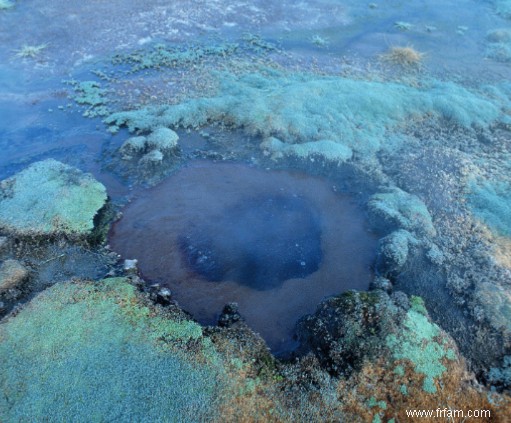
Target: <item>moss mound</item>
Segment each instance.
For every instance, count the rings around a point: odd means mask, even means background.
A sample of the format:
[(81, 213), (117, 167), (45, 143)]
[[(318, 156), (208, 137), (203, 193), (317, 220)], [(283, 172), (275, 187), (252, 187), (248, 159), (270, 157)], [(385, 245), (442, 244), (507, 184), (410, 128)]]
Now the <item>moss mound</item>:
[(55, 235), (59, 234), (74, 235), (89, 235), (94, 228), (94, 218), (96, 214), (104, 205), (107, 199), (106, 188), (90, 175), (83, 173), (79, 170), (52, 159), (37, 162), (10, 178), (0, 182), (0, 228), (18, 235)]
[(210, 344), (202, 336), (202, 329), (192, 321), (164, 318), (143, 304), (137, 295), (134, 287), (121, 277), (94, 283), (71, 283), (55, 285), (38, 296), (15, 317), (7, 320), (0, 327), (0, 387), (3, 394), (0, 399), (0, 421), (64, 421), (70, 419), (77, 422), (130, 421), (146, 422), (163, 421), (202, 421), (211, 416), (220, 379), (216, 353)]
[[(228, 73), (219, 75), (218, 94), (210, 97), (193, 99), (176, 105), (152, 107), (112, 114), (104, 120), (114, 131), (125, 124), (131, 131), (147, 132), (159, 127), (200, 127), (209, 123), (225, 123), (244, 130), (249, 134), (265, 137), (275, 137), (285, 143), (296, 144), (323, 142), (320, 152), (325, 151), (324, 140), (343, 145), (341, 159), (349, 159), (353, 150), (354, 155), (364, 158), (370, 157), (383, 148), (389, 148), (384, 141), (389, 129), (395, 128), (411, 117), (430, 114), (462, 127), (486, 127), (501, 118), (502, 111), (486, 97), (455, 84), (431, 81), (418, 88), (396, 83), (356, 80), (333, 76), (323, 76), (301, 73), (287, 73), (270, 70), (263, 70), (257, 73), (250, 73), (239, 76)], [(309, 145), (295, 152), (300, 155), (319, 152)], [(332, 150), (331, 144), (327, 144), (328, 155)], [(280, 151), (283, 145), (278, 145)]]

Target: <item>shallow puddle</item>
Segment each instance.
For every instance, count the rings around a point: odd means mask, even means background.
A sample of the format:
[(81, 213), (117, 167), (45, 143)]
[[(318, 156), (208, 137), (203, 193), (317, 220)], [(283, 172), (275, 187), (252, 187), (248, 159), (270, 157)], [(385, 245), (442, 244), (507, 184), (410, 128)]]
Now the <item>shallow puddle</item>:
[(126, 259), (137, 258), (142, 275), (152, 283), (158, 282), (170, 288), (176, 300), (202, 324), (215, 324), (221, 310), (227, 302), (238, 302), (241, 313), (249, 325), (262, 335), (275, 353), (293, 349), (293, 327), (300, 317), (313, 311), (322, 298), (351, 289), (366, 290), (372, 277), (371, 266), (375, 252), (376, 239), (366, 228), (364, 212), (349, 195), (336, 193), (328, 181), (301, 173), (263, 170), (240, 164), (213, 163), (201, 161), (181, 170), (157, 186), (142, 193), (124, 209), (122, 218), (110, 232), (110, 245)]

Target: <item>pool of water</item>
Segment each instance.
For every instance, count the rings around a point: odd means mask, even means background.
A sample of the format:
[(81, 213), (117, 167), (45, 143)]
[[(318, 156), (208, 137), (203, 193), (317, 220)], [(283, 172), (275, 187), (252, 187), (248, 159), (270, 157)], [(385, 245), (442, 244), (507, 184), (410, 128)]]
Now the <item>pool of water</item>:
[(141, 274), (151, 283), (157, 282), (170, 288), (178, 303), (203, 324), (215, 324), (224, 305), (230, 302), (238, 302), (242, 315), (250, 326), (262, 335), (275, 353), (293, 349), (294, 324), (302, 315), (312, 312), (323, 297), (337, 294), (349, 289), (367, 290), (372, 276), (371, 265), (375, 255), (376, 239), (367, 229), (364, 212), (349, 195), (337, 193), (327, 180), (296, 172), (263, 170), (246, 165), (197, 161), (179, 171), (157, 186), (140, 193), (123, 211), (123, 217), (113, 226), (109, 241), (113, 249), (127, 259), (138, 258)]

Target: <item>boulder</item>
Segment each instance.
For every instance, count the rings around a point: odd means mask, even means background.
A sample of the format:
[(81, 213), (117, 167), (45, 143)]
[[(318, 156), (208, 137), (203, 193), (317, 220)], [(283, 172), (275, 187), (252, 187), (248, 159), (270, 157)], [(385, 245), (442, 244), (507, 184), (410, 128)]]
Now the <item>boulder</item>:
[(72, 235), (85, 236), (90, 234), (94, 228), (94, 217), (107, 201), (107, 195), (105, 187), (91, 176), (77, 169), (52, 159), (47, 159), (33, 164), (10, 178), (0, 182), (0, 229), (17, 236), (37, 236)]

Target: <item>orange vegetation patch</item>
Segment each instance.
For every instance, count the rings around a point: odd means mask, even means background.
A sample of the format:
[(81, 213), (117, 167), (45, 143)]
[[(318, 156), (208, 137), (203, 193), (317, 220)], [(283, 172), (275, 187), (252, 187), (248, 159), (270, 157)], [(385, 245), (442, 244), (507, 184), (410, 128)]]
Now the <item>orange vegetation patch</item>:
[[(481, 422), (508, 422), (511, 415), (511, 398), (504, 395), (489, 392), (477, 384), (473, 377), (466, 371), (464, 362), (459, 361), (454, 364), (445, 363), (448, 367), (448, 371), (444, 374), (440, 382), (438, 391), (434, 394), (427, 393), (422, 388), (422, 376), (414, 372), (412, 368), (403, 363), (400, 367), (395, 361), (389, 368), (389, 363), (383, 358), (373, 363), (366, 363), (362, 370), (350, 380), (339, 384), (340, 396), (344, 395), (345, 412), (355, 422), (369, 422), (380, 421), (411, 422), (440, 421), (457, 423), (474, 421)], [(413, 417), (408, 414), (411, 410), (433, 410), (436, 416), (431, 418), (417, 416)], [(476, 410), (487, 410), (490, 416), (471, 419), (467, 418), (468, 412)], [(449, 410), (462, 410), (465, 416), (449, 414)]]
[(420, 52), (409, 46), (406, 47), (391, 47), (387, 53), (380, 55), (380, 59), (385, 62), (404, 67), (415, 67), (419, 66), (422, 62), (426, 54)]

